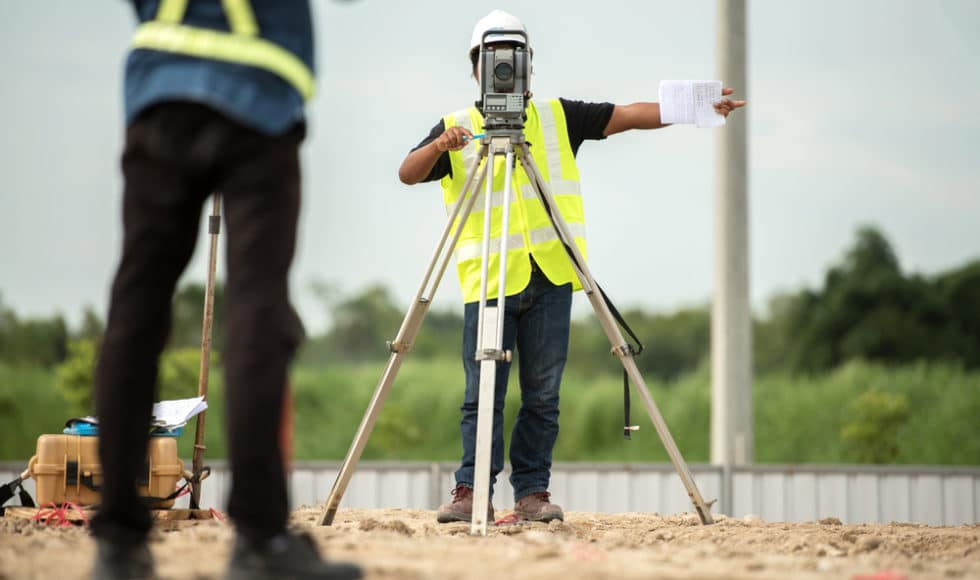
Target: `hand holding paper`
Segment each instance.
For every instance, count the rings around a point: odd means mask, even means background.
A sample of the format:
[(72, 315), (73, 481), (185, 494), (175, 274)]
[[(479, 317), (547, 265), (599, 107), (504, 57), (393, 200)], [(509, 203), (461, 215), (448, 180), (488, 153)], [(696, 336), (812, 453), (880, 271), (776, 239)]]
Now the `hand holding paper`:
[[(731, 89), (723, 89), (721, 81), (664, 80), (660, 83), (659, 94), (661, 121), (667, 124), (694, 124), (698, 127), (717, 127), (725, 125), (726, 115), (734, 109), (745, 105), (745, 101), (731, 101), (722, 97), (733, 92)], [(719, 112), (718, 107), (723, 107), (723, 114)]]

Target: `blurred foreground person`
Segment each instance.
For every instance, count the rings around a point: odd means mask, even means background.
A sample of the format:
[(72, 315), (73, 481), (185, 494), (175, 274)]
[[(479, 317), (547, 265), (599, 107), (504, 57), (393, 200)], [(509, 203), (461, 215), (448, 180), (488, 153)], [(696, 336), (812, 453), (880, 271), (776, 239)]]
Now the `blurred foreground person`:
[[(509, 453), (516, 514), (519, 519), (544, 522), (563, 519), (563, 508), (551, 502), (549, 490), (553, 450), (559, 430), (559, 388), (568, 351), (572, 292), (582, 288), (567, 254), (537, 196), (523, 167), (518, 165), (513, 177), (506, 263), (506, 295), (502, 349), (518, 351), (521, 404), (512, 432)], [(553, 193), (557, 207), (581, 251), (586, 256), (584, 210), (576, 158), (580, 147), (586, 140), (601, 140), (611, 135), (634, 129), (664, 128), (658, 102), (645, 102), (621, 105), (560, 99), (538, 101), (526, 100), (524, 131), (530, 152)], [(480, 200), (464, 224), (455, 252), (465, 305), (462, 356), (465, 375), (465, 392), (461, 411), (462, 458), (451, 499), (437, 510), (438, 522), (471, 521), (472, 513), (480, 365), (475, 356), (479, 315), (484, 211)], [(479, 154), (479, 144), (473, 141), (474, 134), (482, 133), (484, 120), (479, 109), (472, 107), (443, 116), (426, 138), (407, 155), (398, 172), (404, 184), (440, 180), (447, 209), (451, 210), (461, 195), (472, 160)], [(503, 31), (486, 36), (486, 47), (497, 50), (523, 46), (527, 37), (505, 31), (527, 31), (520, 19), (495, 9), (475, 25), (468, 50), (474, 78), (480, 83), (479, 54), (485, 32)], [(500, 362), (497, 367), (493, 414), (490, 493), (504, 462), (503, 413), (510, 362)], [(494, 201), (487, 288), (497, 288), (501, 241), (501, 202)], [(714, 104), (714, 110), (724, 117), (746, 103), (723, 98)], [(502, 197), (505, 175), (504, 162), (494, 166), (494, 191)], [(489, 521), (493, 521), (493, 504), (486, 506)], [(495, 306), (497, 299), (488, 299), (487, 306)], [(725, 88), (721, 94), (730, 95), (734, 90)]]
[(96, 409), (100, 422), (100, 458), (103, 471), (102, 504), (91, 526), (99, 545), (93, 578), (150, 578), (155, 574), (147, 540), (152, 518), (135, 485), (143, 468), (160, 354), (168, 337), (174, 288), (195, 249), (203, 203), (214, 192), (222, 193), (227, 226), (226, 337), (224, 355), (229, 452), (232, 480), (228, 510), (237, 531), (227, 578), (360, 578), (360, 570), (353, 565), (324, 563), (310, 537), (286, 532), (288, 509), (286, 482), (278, 436), (287, 370), (304, 331), (288, 299), (288, 274), (293, 257), (300, 200), (299, 147), (305, 136), (304, 101), (313, 94), (313, 36), (309, 0), (132, 0), (140, 23), (125, 70), (126, 140), (122, 157), (124, 237), (121, 260), (113, 283), (106, 331), (96, 371)]

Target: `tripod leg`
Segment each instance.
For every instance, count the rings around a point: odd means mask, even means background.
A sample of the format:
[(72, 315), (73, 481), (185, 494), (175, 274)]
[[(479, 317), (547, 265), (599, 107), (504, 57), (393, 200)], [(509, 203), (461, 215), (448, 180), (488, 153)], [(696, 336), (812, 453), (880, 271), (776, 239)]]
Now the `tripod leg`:
[[(489, 175), (486, 181), (485, 214), (484, 224), (481, 291), (476, 356), (481, 360), (477, 418), (477, 430), (475, 446), (473, 504), (470, 535), (487, 535), (487, 511), (482, 508), (489, 504), (489, 485), (492, 448), (493, 414), (497, 368), (507, 357), (503, 350), (503, 343), (506, 285), (507, 242), (508, 238), (511, 185), (513, 170), (514, 151), (509, 139), (505, 139), (505, 176), (502, 207), (497, 299), (496, 307), (487, 307), (487, 296), (490, 244), (493, 184), (493, 179)], [(493, 138), (490, 145), (490, 154), (487, 162), (488, 174), (493, 168), (498, 140)]]
[(643, 403), (652, 422), (703, 524), (713, 523), (710, 507), (705, 503), (681, 454), (655, 402), (649, 392), (637, 367), (631, 350), (622, 335), (608, 306), (596, 290), (597, 286), (584, 259), (555, 203), (549, 187), (532, 158), (523, 147), (519, 149), (519, 157), (525, 169), (532, 178), (537, 195), (548, 212), (551, 221), (563, 242), (586, 294), (606, 335), (613, 347), (613, 352), (618, 356)]
[[(481, 360), (477, 418), (477, 428), (475, 445), (473, 506), (471, 518), (471, 535), (487, 535), (487, 510), (483, 508), (489, 504), (489, 486), (492, 445), (493, 410), (495, 395), (497, 361), (489, 359)], [(496, 333), (496, 320), (494, 316), (485, 327), (486, 334)]]
[[(331, 525), (356, 466), (359, 461), (405, 355), (410, 351), (426, 313), (460, 236), (462, 227), (453, 228), (458, 216), (460, 225), (465, 223), (477, 196), (470, 191), (480, 163), (485, 155), (485, 148), (473, 161), (459, 198), (454, 206), (436, 249), (426, 271), (419, 289), (403, 321), (395, 340), (388, 345), (391, 354), (359, 426), (357, 432), (328, 497), (318, 525)], [(484, 173), (480, 171), (480, 179), (473, 191), (478, 191), (484, 180)]]

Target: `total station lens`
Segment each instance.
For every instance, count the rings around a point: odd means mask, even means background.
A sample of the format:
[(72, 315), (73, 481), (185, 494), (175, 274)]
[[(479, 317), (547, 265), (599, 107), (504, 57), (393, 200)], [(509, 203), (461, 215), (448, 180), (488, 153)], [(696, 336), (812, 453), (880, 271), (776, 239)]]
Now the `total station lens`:
[(512, 64), (508, 62), (500, 62), (494, 68), (494, 74), (496, 78), (502, 81), (508, 81), (512, 79), (514, 75), (514, 68)]

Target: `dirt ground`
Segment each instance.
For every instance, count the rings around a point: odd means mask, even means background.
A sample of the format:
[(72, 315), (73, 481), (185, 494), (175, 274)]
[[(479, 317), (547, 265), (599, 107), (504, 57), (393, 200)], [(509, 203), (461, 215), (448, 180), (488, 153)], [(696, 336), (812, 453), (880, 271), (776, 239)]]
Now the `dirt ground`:
[[(355, 561), (365, 568), (370, 579), (521, 578), (569, 580), (603, 578), (630, 579), (754, 578), (775, 579), (840, 578), (870, 580), (980, 578), (980, 524), (944, 528), (898, 523), (886, 525), (843, 525), (833, 519), (801, 524), (766, 523), (753, 516), (737, 519), (720, 517), (714, 526), (702, 526), (693, 515), (567, 513), (565, 522), (494, 525), (486, 537), (470, 537), (468, 524), (436, 524), (433, 511), (341, 509), (332, 527), (315, 527), (318, 508), (300, 508), (292, 513), (292, 524), (313, 534), (324, 554), (333, 559)], [(24, 519), (0, 518), (0, 579), (57, 578), (61, 580), (87, 577), (95, 546), (84, 527), (51, 527)], [(160, 577), (173, 579), (221, 577), (234, 533), (230, 525), (214, 520), (156, 523), (151, 544)]]

